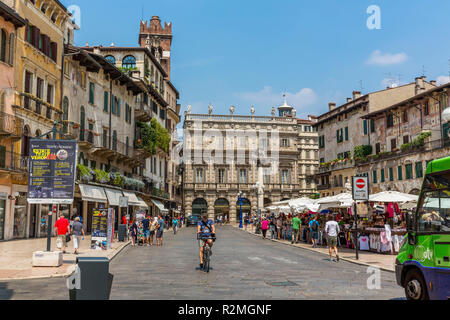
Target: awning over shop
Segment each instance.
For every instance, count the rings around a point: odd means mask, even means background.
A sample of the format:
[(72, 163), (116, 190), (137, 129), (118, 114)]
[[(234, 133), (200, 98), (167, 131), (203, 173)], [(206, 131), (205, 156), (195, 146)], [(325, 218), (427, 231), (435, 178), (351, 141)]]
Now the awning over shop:
[(89, 185), (81, 184), (79, 186), (83, 201), (97, 202), (102, 203), (107, 203), (108, 201), (107, 197), (103, 188), (101, 187)]
[(154, 199), (151, 199), (151, 200), (155, 206), (157, 206), (161, 213), (168, 213), (168, 212), (167, 208), (166, 210), (162, 202), (159, 201)]
[(135, 193), (131, 192), (128, 192), (124, 191), (123, 194), (124, 196), (128, 197), (128, 205), (131, 206), (140, 206), (141, 204), (137, 197)]
[(124, 196), (123, 195), (122, 191), (113, 189), (105, 188), (104, 189), (110, 206), (119, 206), (120, 204), (120, 197)]
[(147, 209), (148, 207), (147, 203), (146, 202), (141, 199), (143, 198), (138, 197), (137, 198), (140, 203), (141, 204), (137, 205), (138, 207)]

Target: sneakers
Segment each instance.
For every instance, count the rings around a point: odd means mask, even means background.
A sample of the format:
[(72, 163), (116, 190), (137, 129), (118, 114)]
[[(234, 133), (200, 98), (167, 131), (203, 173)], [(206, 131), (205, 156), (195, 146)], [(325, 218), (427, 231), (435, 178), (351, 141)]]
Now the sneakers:
[(203, 264), (201, 263), (200, 265), (200, 269), (203, 269)]

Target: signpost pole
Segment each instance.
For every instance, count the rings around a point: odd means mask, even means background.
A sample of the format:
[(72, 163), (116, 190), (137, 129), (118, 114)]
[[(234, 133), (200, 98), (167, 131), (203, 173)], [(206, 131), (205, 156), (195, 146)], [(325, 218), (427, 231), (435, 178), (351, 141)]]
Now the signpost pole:
[(354, 209), (355, 213), (355, 244), (356, 256), (356, 260), (359, 260), (359, 256), (358, 247), (359, 243), (358, 234), (358, 230), (357, 213), (357, 204), (355, 201), (355, 207), (354, 205), (355, 211)]

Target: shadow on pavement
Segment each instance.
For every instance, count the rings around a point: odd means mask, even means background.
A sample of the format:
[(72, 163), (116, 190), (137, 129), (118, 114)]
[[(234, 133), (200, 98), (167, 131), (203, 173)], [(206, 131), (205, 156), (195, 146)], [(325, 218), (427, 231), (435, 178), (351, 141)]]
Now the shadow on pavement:
[(12, 298), (13, 294), (13, 290), (7, 288), (8, 284), (6, 283), (1, 283), (0, 281), (0, 300), (9, 300)]

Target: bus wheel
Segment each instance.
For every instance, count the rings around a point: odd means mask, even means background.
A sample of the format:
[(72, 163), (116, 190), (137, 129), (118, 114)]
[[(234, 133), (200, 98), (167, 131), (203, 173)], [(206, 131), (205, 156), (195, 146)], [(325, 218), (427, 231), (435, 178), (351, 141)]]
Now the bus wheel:
[(421, 273), (417, 270), (412, 270), (407, 273), (405, 280), (405, 292), (407, 300), (429, 300), (426, 284)]

